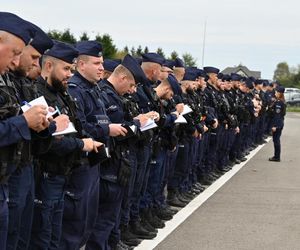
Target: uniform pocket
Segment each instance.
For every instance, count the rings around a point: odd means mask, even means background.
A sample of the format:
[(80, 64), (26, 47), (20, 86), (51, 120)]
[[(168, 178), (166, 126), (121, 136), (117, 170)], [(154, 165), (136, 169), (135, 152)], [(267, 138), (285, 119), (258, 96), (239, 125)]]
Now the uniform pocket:
[(64, 214), (63, 216), (64, 220), (84, 220), (86, 216), (86, 207), (82, 194), (76, 194), (69, 191), (68, 190), (65, 194), (64, 207)]

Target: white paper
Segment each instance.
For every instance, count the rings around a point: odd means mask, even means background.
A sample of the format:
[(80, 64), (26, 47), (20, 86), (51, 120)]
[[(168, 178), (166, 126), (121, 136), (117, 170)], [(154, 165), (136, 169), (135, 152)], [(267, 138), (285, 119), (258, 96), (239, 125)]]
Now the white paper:
[(58, 132), (53, 133), (52, 136), (65, 135), (65, 134), (76, 133), (77, 131), (75, 128), (74, 124), (71, 122), (70, 121), (69, 125), (65, 130)]
[(134, 132), (132, 133), (136, 133), (137, 129), (138, 128), (134, 125), (130, 126), (128, 127)]
[(185, 104), (184, 107), (183, 112), (180, 114), (183, 115), (193, 112), (193, 111), (189, 106)]
[(157, 125), (154, 120), (155, 119), (151, 119), (149, 118), (146, 124), (139, 129), (142, 131), (142, 132), (153, 128), (157, 127)]
[(173, 122), (176, 123), (187, 123), (186, 119), (181, 115), (177, 116), (179, 117)]
[(42, 105), (47, 107), (48, 112), (46, 116), (47, 118), (57, 113), (58, 112), (57, 108), (55, 111), (51, 112), (49, 111), (49, 107), (44, 97), (45, 96), (41, 96), (37, 98), (22, 106), (21, 107), (21, 108), (23, 112), (23, 113), (30, 109), (33, 106), (38, 105)]

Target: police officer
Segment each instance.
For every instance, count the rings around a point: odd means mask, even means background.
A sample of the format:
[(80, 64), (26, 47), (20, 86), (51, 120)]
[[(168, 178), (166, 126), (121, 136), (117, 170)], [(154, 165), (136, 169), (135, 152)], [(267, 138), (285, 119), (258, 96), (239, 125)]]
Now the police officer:
[[(103, 68), (102, 45), (95, 41), (85, 41), (76, 43), (76, 48), (79, 52), (76, 65), (76, 71), (69, 81), (69, 92), (76, 102), (78, 107), (77, 112), (77, 116), (80, 121), (87, 136), (102, 142), (106, 142), (109, 136), (125, 135), (127, 130), (119, 124), (110, 123), (108, 116), (107, 117), (105, 107), (100, 97), (100, 91), (97, 83), (103, 76)], [(99, 174), (100, 162), (104, 159), (96, 157), (81, 160), (82, 164), (73, 170), (70, 176), (66, 189), (63, 223), (62, 236), (59, 249), (77, 249), (85, 244), (95, 224), (95, 219), (98, 213), (99, 195), (99, 182), (100, 178)]]
[(218, 113), (218, 91), (217, 86), (219, 69), (217, 68), (208, 66), (203, 68), (206, 73), (208, 77), (207, 84), (205, 91), (207, 98), (205, 99), (206, 103), (205, 105), (209, 108), (209, 112), (214, 118), (212, 122), (212, 128), (210, 131), (208, 147), (208, 150), (205, 164), (209, 171), (214, 177), (215, 178), (219, 176), (215, 172), (217, 164), (217, 157), (218, 135), (218, 129), (219, 123), (218, 118), (219, 120)]
[(41, 75), (37, 81), (38, 93), (44, 96), (49, 105), (56, 108), (58, 112), (67, 115), (74, 125), (77, 132), (77, 137), (68, 134), (61, 137), (56, 137), (52, 142), (47, 151), (38, 156), (37, 163), (35, 209), (30, 249), (46, 249), (50, 247), (57, 248), (60, 240), (63, 210), (64, 190), (66, 179), (73, 167), (77, 165), (80, 160), (81, 151), (88, 152), (100, 148), (101, 144), (89, 138), (79, 139), (84, 136), (81, 130), (81, 125), (76, 118), (76, 106), (74, 102), (67, 92), (67, 81), (71, 75), (71, 65), (75, 57), (79, 54), (72, 46), (61, 42), (56, 42), (53, 48), (46, 52), (42, 60), (42, 70)]
[(165, 163), (167, 155), (167, 150), (174, 150), (177, 143), (177, 138), (174, 140), (172, 132), (175, 121), (183, 110), (183, 104), (171, 105), (171, 100), (174, 94), (179, 94), (181, 91), (180, 87), (176, 79), (173, 75), (168, 75), (167, 79), (165, 79), (156, 87), (154, 89), (160, 101), (160, 113), (162, 115), (158, 124), (158, 132), (155, 134), (150, 164), (150, 172), (145, 199), (141, 201), (150, 209), (152, 209), (152, 213), (162, 220), (171, 220), (173, 213), (167, 209), (165, 196), (164, 193), (164, 188), (167, 183), (164, 183), (165, 173)]
[[(16, 143), (22, 138), (29, 140), (31, 138), (28, 127), (40, 131), (46, 127), (44, 123), (45, 121), (45, 107), (36, 106), (26, 112), (21, 116), (12, 117), (6, 110), (13, 107), (8, 105), (5, 109), (6, 102), (12, 105), (15, 103), (9, 103), (17, 100), (9, 100), (10, 95), (3, 90), (5, 86), (8, 88), (13, 88), (13, 86), (6, 86), (5, 82), (1, 76), (1, 89), (2, 93), (1, 102), (1, 114), (0, 133), (1, 139), (0, 146), (4, 146)], [(34, 37), (35, 30), (30, 24), (14, 14), (5, 12), (0, 12), (1, 22), (0, 28), (1, 48), (0, 74), (3, 75), (8, 69), (8, 67), (14, 59), (16, 63), (19, 63), (21, 53), (26, 44)]]
[[(23, 141), (19, 148), (20, 154), (21, 162), (16, 165), (17, 169), (12, 174), (9, 181), (9, 215), (8, 249), (16, 249), (18, 248), (27, 249), (29, 244), (33, 212), (34, 188), (33, 168), (32, 159), (31, 141)], [(23, 50), (18, 64), (16, 64), (14, 59), (9, 66), (10, 70), (8, 74), (5, 75), (6, 81), (11, 82), (16, 87), (18, 100), (20, 104), (25, 101), (29, 102), (37, 97), (37, 94), (31, 80), (26, 77), (32, 67), (37, 66), (39, 59), (46, 49), (51, 48), (53, 44), (51, 39), (40, 29), (36, 26), (32, 24), (36, 31), (35, 35), (30, 45), (27, 45)], [(51, 127), (54, 133), (56, 126), (52, 122)], [(44, 130), (41, 136), (45, 137), (46, 135)], [(35, 134), (33, 140), (39, 136), (38, 134)]]
[(237, 112), (237, 103), (235, 98), (235, 94), (232, 86), (231, 79), (230, 75), (224, 75), (222, 79), (224, 81), (225, 85), (225, 89), (224, 93), (229, 103), (229, 112), (227, 118), (228, 116), (228, 132), (227, 130), (228, 135), (228, 139), (226, 147), (226, 155), (225, 162), (226, 166), (230, 168), (234, 166), (235, 162), (231, 161), (230, 155), (231, 149), (235, 140), (236, 135), (239, 133), (239, 124), (236, 112)]
[(244, 129), (244, 125), (247, 121), (245, 109), (243, 101), (244, 99), (244, 94), (240, 89), (241, 81), (242, 77), (239, 74), (233, 73), (230, 75), (232, 87), (232, 93), (233, 99), (235, 99), (236, 106), (235, 107), (234, 112), (237, 117), (239, 125), (234, 141), (234, 142), (230, 150), (229, 157), (231, 162), (238, 164), (247, 159), (242, 155), (242, 150), (241, 146), (242, 140), (242, 132)]
[[(31, 134), (30, 129), (37, 131), (43, 131), (49, 124), (45, 114), (47, 114), (46, 107), (40, 106), (36, 106), (31, 108), (21, 116), (18, 116), (20, 104), (15, 86), (10, 82), (4, 81), (2, 77), (0, 79), (1, 103), (0, 110), (0, 136), (1, 140), (0, 159), (0, 241), (0, 249), (6, 249), (6, 245), (8, 225), (8, 208), (7, 204), (8, 192), (8, 188), (7, 181), (11, 173), (15, 170), (16, 164), (20, 159), (16, 156), (18, 144), (23, 140), (31, 140)], [(8, 70), (8, 67), (14, 60), (18, 66), (21, 53), (25, 46), (30, 40), (34, 36), (35, 30), (31, 24), (17, 16), (13, 14), (5, 12), (0, 12), (0, 52), (1, 56), (0, 65), (0, 73), (3, 74)]]
[[(184, 115), (186, 122), (178, 125), (180, 126), (177, 128), (178, 146), (178, 152), (175, 165), (174, 174), (171, 180), (168, 184), (168, 204), (178, 206), (184, 206), (193, 198), (185, 196), (188, 190), (187, 181), (188, 183), (189, 174), (191, 170), (191, 160), (192, 156), (191, 152), (192, 141), (193, 137), (198, 137), (199, 133), (191, 116), (189, 115)], [(182, 102), (187, 105), (190, 105), (191, 100), (188, 93), (191, 93), (196, 85), (197, 73), (193, 70), (187, 70), (186, 68), (184, 76), (181, 82), (182, 95)], [(177, 198), (181, 202), (179, 203), (177, 202)]]
[(107, 80), (103, 80), (100, 85), (102, 91), (101, 96), (106, 108), (106, 112), (109, 117), (111, 122), (118, 123), (127, 128), (127, 132), (126, 137), (119, 137), (111, 138), (111, 158), (102, 164), (101, 172), (99, 210), (96, 224), (92, 233), (86, 245), (86, 249), (108, 249), (108, 242), (111, 232), (117, 224), (119, 224), (121, 205), (125, 188), (130, 183), (131, 175), (130, 157), (129, 159), (131, 145), (129, 140), (134, 134), (131, 126), (133, 125), (136, 129), (145, 124), (148, 119), (146, 115), (139, 115), (132, 121), (125, 121), (122, 99), (120, 97), (128, 92), (137, 82), (141, 82), (145, 77), (143, 72), (140, 66), (134, 58), (127, 54), (120, 65), (116, 67), (112, 74)]
[(269, 161), (280, 162), (281, 158), (280, 159), (281, 152), (281, 148), (280, 139), (281, 135), (284, 125), (284, 117), (286, 113), (286, 106), (284, 96), (285, 87), (279, 85), (276, 89), (275, 94), (276, 100), (273, 106), (273, 116), (271, 122), (271, 127), (273, 135), (274, 151), (274, 156), (270, 158), (269, 157)]
[[(153, 217), (150, 209), (140, 207), (140, 201), (145, 194), (146, 189), (149, 176), (149, 172), (150, 168), (149, 163), (152, 147), (151, 144), (153, 136), (153, 130), (148, 130), (143, 132), (141, 137), (137, 144), (137, 149), (136, 153), (137, 157), (137, 174), (134, 186), (133, 194), (132, 198), (131, 215), (131, 220), (134, 223), (141, 220), (140, 215), (140, 211), (143, 216), (143, 222), (147, 224), (151, 222), (153, 227), (152, 228), (155, 227), (164, 227), (164, 223), (159, 219), (155, 216)], [(154, 94), (153, 87), (159, 79), (161, 68), (164, 61), (163, 57), (155, 53), (147, 53), (142, 55), (143, 61), (141, 66), (146, 76), (147, 80), (139, 84), (137, 89), (136, 98), (137, 98), (139, 107), (142, 113), (147, 113), (152, 114), (153, 118), (159, 119), (159, 113), (148, 113), (153, 111), (158, 111), (158, 104), (155, 100)]]

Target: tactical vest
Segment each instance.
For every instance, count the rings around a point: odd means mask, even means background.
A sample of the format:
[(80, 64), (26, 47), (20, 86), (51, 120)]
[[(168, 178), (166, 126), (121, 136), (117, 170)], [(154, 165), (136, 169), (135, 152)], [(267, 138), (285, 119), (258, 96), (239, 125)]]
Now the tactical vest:
[[(2, 76), (0, 76), (0, 120), (4, 120), (11, 117), (18, 115), (20, 110), (20, 106), (17, 99), (17, 92), (15, 87), (13, 83), (8, 79), (7, 74), (4, 80)], [(11, 172), (7, 172), (13, 169), (8, 169), (8, 166), (13, 165), (15, 166), (20, 160), (20, 153), (21, 143), (16, 143), (18, 144), (13, 144), (8, 146), (0, 147), (0, 183), (5, 183), (8, 179)]]
[(18, 104), (17, 95), (17, 91), (15, 86), (10, 80), (7, 75), (5, 80), (1, 75), (0, 77), (0, 120), (2, 120), (18, 115), (20, 111), (20, 105)]
[[(12, 82), (13, 81), (15, 88), (16, 86), (18, 100), (21, 105), (23, 101), (29, 102), (38, 97), (36, 86), (33, 82), (33, 81), (25, 77), (21, 77), (17, 76), (12, 72), (7, 73)], [(32, 154), (31, 141), (27, 141), (23, 140), (22, 143), (22, 147), (20, 153), (21, 161), (18, 167), (28, 166), (26, 164), (32, 161)]]
[[(65, 114), (69, 116), (70, 121), (74, 124), (75, 128), (78, 132), (77, 134), (63, 135), (69, 137), (77, 137), (81, 138), (83, 135), (82, 129), (80, 121), (76, 118), (76, 109), (77, 109), (75, 101), (72, 98), (67, 92), (63, 93), (55, 92), (51, 91), (46, 83), (44, 84), (40, 82), (37, 85), (39, 95), (44, 96), (49, 106), (58, 108), (62, 114)], [(60, 156), (54, 153), (48, 152), (39, 156), (37, 161), (41, 170), (48, 173), (60, 175), (68, 175), (76, 163), (80, 161), (81, 157), (80, 158), (81, 152), (73, 151), (66, 155)]]

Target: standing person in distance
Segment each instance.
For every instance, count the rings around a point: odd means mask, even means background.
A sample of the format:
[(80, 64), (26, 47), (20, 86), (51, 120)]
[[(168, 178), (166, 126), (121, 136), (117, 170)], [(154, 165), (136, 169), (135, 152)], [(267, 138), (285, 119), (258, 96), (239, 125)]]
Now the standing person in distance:
[(273, 116), (271, 122), (271, 128), (273, 136), (274, 150), (274, 156), (268, 159), (271, 161), (280, 162), (281, 146), (280, 139), (284, 125), (284, 117), (286, 113), (286, 105), (284, 95), (285, 88), (282, 86), (278, 86), (276, 87), (275, 96), (276, 100), (273, 106)]

